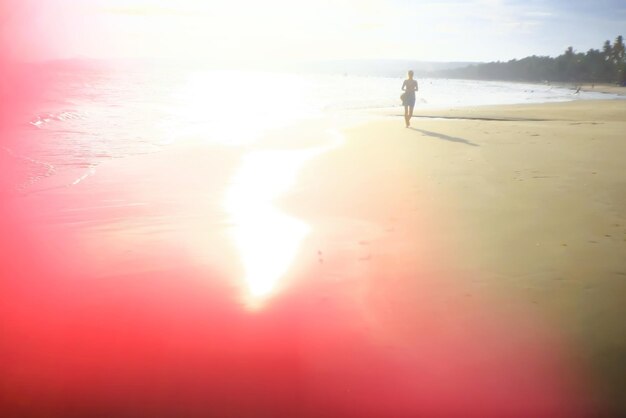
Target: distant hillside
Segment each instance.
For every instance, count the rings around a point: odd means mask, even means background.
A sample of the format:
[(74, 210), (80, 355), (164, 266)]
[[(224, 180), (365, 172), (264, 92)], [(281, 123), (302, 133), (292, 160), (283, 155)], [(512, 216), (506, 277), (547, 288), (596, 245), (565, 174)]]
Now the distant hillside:
[(312, 72), (330, 74), (343, 74), (365, 76), (398, 77), (405, 77), (407, 70), (413, 70), (418, 77), (423, 77), (436, 72), (467, 67), (474, 63), (466, 62), (436, 62), (403, 60), (336, 60), (332, 61), (320, 61), (297, 66), (297, 70)]
[(576, 53), (571, 46), (561, 55), (555, 58), (544, 56), (533, 56), (506, 62), (494, 62), (440, 70), (433, 72), (431, 76), (452, 78), (517, 81), (542, 82), (546, 81), (555, 82), (572, 82), (579, 83), (586, 82), (597, 83), (601, 82), (626, 84), (626, 60), (622, 35), (618, 36), (612, 45), (609, 40), (605, 42), (602, 50), (591, 49), (585, 53)]
[(59, 59), (55, 59), (43, 61), (32, 62), (30, 64), (54, 70), (80, 70), (99, 69), (105, 67), (106, 61), (95, 59), (85, 58), (81, 58)]
[(164, 59), (93, 59), (80, 57), (78, 58), (50, 60), (32, 63), (38, 66), (44, 66), (49, 69), (64, 70), (116, 69), (148, 67), (153, 68), (162, 68), (195, 67), (209, 69), (237, 69), (242, 67), (252, 71), (256, 70), (267, 71), (294, 71), (300, 73), (313, 73), (347, 75), (390, 77), (405, 77), (408, 70), (414, 70), (416, 77), (425, 77), (441, 71), (457, 69), (474, 64), (470, 62), (436, 62), (405, 60), (343, 60), (304, 62), (244, 62), (222, 62), (216, 63), (172, 60)]

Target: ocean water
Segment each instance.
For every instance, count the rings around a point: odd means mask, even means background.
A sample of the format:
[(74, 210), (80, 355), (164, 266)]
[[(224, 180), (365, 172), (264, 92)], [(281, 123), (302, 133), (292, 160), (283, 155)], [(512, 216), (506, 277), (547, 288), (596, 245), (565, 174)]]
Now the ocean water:
[[(254, 142), (269, 131), (310, 119), (331, 119), (340, 124), (344, 121), (387, 114), (396, 107), (399, 111), (402, 80), (398, 78), (233, 71), (210, 71), (167, 67), (147, 69), (56, 70), (43, 100), (38, 107), (22, 117), (10, 145), (0, 149), (0, 159), (19, 169), (8, 187), (24, 192), (36, 190), (38, 183), (65, 171), (74, 173), (72, 182), (81, 181), (107, 160), (159, 151), (170, 144), (189, 139), (206, 141), (225, 146), (242, 146)], [(571, 89), (546, 85), (515, 83), (436, 79), (421, 79), (415, 112), (424, 109), (484, 105), (553, 102), (587, 99), (603, 99), (616, 97), (606, 94), (582, 92), (577, 94)]]

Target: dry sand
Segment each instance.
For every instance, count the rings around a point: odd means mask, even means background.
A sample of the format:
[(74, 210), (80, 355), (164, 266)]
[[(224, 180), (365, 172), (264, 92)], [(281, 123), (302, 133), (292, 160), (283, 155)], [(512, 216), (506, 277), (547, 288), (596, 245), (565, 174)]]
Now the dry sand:
[[(442, 248), (454, 249), (455, 268), (467, 269), (472, 294), (496, 292), (500, 301), (507, 304), (522, 303), (570, 342), (580, 364), (590, 367), (603, 394), (624, 414), (626, 385), (626, 231), (626, 101), (586, 101), (552, 104), (465, 108), (440, 111), (416, 111), (421, 117), (413, 120), (411, 129), (403, 129), (400, 116), (397, 120), (371, 124), (352, 132), (355, 144), (370, 141), (372, 154), (359, 154), (359, 170), (366, 170), (372, 161), (388, 158), (385, 169), (390, 173), (403, 171), (402, 177), (411, 177), (404, 189), (395, 191), (396, 201), (389, 201), (388, 216), (409, 216), (405, 208), (413, 203), (418, 214), (425, 198), (435, 202), (440, 214), (436, 222), (439, 230), (415, 231), (421, 241), (443, 243)], [(366, 181), (375, 188), (395, 187), (397, 179), (372, 178)]]
[[(332, 155), (321, 158), (304, 173), (301, 183), (312, 182), (321, 191), (306, 206), (305, 218), (314, 219), (324, 213), (340, 216), (344, 225), (357, 218), (366, 226), (352, 232), (350, 239), (368, 241), (374, 224), (380, 232), (377, 249), (354, 246), (353, 254), (372, 258), (372, 262), (384, 258), (383, 266), (406, 266), (408, 260), (430, 264), (435, 258), (465, 278), (438, 294), (458, 310), (459, 295), (490, 295), (492, 306), (517, 306), (527, 315), (534, 315), (568, 343), (577, 364), (588, 367), (595, 380), (593, 385), (622, 412), (626, 411), (623, 395), (626, 391), (626, 303), (626, 101), (585, 101), (553, 104), (482, 107), (418, 112), (409, 130), (402, 127), (401, 118), (371, 123), (349, 132), (350, 145)], [(409, 305), (421, 304), (419, 285), (403, 285), (416, 299), (404, 301)], [(336, 251), (350, 252), (339, 239), (327, 244)], [(294, 208), (304, 199), (298, 194)], [(514, 326), (502, 334), (515, 334)]]
[(591, 84), (587, 83), (583, 84), (569, 83), (555, 83), (555, 85), (571, 89), (575, 91), (579, 88), (583, 91), (610, 94), (614, 94), (622, 96), (626, 95), (626, 87), (613, 83), (601, 83)]
[[(189, 141), (153, 155), (132, 157), (101, 165), (96, 174), (71, 187), (51, 188), (3, 202), (12, 221), (2, 225), (6, 236), (22, 237), (1, 260), (6, 272), (19, 272), (19, 280), (3, 282), (1, 315), (8, 320), (0, 350), (15, 359), (1, 369), (11, 390), (4, 403), (21, 398), (18, 411), (52, 415), (79, 392), (82, 411), (138, 413), (147, 398), (154, 411), (178, 413), (177, 405), (192, 405), (199, 414), (211, 409), (245, 416), (278, 414), (367, 416), (455, 414), (485, 416), (591, 416), (609, 406), (623, 413), (626, 369), (626, 169), (626, 101), (592, 101), (541, 105), (488, 107), (421, 112), (405, 130), (401, 116), (380, 119), (344, 131), (345, 144), (332, 148), (316, 126), (299, 126), (243, 150)], [(251, 219), (267, 223), (281, 217), (263, 205), (257, 215), (243, 211), (238, 221), (224, 211), (223, 198), (233, 186), (249, 180), (236, 173), (252, 152), (260, 180), (244, 198), (243, 207), (253, 207), (264, 193), (279, 193), (276, 206), (311, 229), (275, 292), (258, 310), (249, 313), (241, 302), (243, 267), (230, 235)], [(249, 240), (271, 261), (286, 251), (276, 246), (283, 232), (263, 226)], [(34, 402), (44, 392), (46, 401)]]
[(598, 84), (584, 84), (580, 86), (582, 91), (598, 92), (611, 94), (626, 95), (626, 87), (613, 84), (607, 84), (602, 83)]

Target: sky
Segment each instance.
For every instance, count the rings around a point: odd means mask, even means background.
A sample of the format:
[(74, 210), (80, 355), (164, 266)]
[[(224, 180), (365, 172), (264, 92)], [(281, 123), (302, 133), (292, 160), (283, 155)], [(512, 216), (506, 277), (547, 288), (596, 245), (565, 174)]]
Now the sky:
[(558, 55), (571, 45), (578, 51), (601, 47), (604, 41), (626, 33), (626, 0), (330, 0), (44, 0), (0, 0), (4, 36), (13, 36), (12, 49), (15, 54), (27, 59), (75, 58), (158, 58), (192, 60), (210, 63), (231, 62), (270, 62), (351, 59), (404, 59), (426, 61), (485, 61), (506, 60), (533, 55)]

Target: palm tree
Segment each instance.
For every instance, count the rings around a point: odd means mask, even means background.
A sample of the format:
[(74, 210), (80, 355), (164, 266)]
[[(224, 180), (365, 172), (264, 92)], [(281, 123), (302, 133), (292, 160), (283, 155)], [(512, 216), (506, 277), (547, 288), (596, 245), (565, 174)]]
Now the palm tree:
[(616, 39), (613, 45), (613, 60), (617, 68), (617, 78), (618, 82), (622, 85), (626, 85), (626, 72), (625, 51), (625, 47), (623, 38), (620, 34)]
[(582, 59), (580, 67), (582, 76), (585, 80), (589, 81), (596, 82), (602, 79), (606, 63), (602, 52), (596, 49), (590, 49)]
[(557, 58), (557, 70), (561, 77), (568, 81), (575, 81), (576, 76), (575, 71), (576, 73), (576, 55), (572, 45), (566, 49), (565, 53)]
[(602, 52), (605, 59), (606, 60), (607, 60), (611, 59), (613, 50), (611, 44), (612, 43), (608, 40), (606, 40), (603, 46), (603, 48)]
[(605, 81), (611, 81), (614, 79), (616, 70), (615, 71), (613, 60), (613, 48), (610, 41), (606, 40), (603, 46), (602, 53), (603, 62), (601, 79)]
[(620, 34), (616, 39), (613, 45), (612, 50), (612, 57), (615, 63), (618, 64), (623, 62), (624, 60), (625, 52), (625, 48), (623, 40), (623, 38)]

